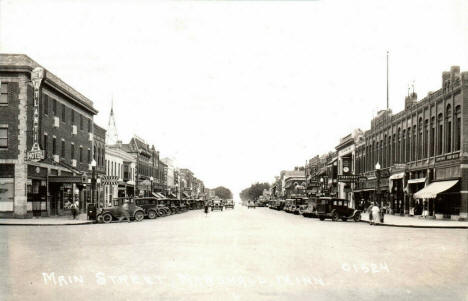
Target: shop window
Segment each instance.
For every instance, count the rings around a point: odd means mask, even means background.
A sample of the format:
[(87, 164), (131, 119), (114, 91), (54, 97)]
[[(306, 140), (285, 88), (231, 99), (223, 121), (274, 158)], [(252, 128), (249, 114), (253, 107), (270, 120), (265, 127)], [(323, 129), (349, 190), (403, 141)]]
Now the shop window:
[(0, 126), (0, 149), (7, 149), (8, 147), (8, 126)]
[(1, 83), (0, 90), (0, 106), (7, 106), (8, 104), (8, 84), (6, 83)]

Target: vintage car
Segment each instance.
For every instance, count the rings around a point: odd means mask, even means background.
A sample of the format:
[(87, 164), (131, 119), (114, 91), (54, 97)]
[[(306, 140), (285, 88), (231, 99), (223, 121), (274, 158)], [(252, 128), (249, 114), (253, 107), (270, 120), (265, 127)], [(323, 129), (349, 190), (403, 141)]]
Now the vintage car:
[(304, 205), (301, 205), (300, 214), (301, 214), (305, 217), (317, 217), (316, 204), (317, 204), (316, 199), (308, 199), (305, 203)]
[(275, 201), (271, 201), (270, 209), (281, 210), (283, 210), (285, 205), (285, 201), (283, 200), (273, 200)]
[(295, 209), (295, 200), (293, 199), (287, 199), (286, 198), (285, 203), (283, 210), (288, 213), (293, 213), (293, 212)]
[(322, 222), (325, 218), (329, 218), (335, 221), (341, 220), (346, 221), (349, 219), (352, 219), (357, 222), (361, 220), (361, 211), (349, 207), (349, 200), (327, 197), (322, 197), (317, 200), (317, 215)]
[(251, 200), (249, 200), (247, 204), (247, 206), (248, 210), (250, 208), (254, 208), (255, 210), (256, 206), (255, 201)]
[(298, 198), (293, 201), (293, 205), (291, 209), (292, 212), (290, 212), (297, 215), (301, 214), (301, 208), (304, 208), (304, 206), (306, 203), (307, 198)]
[(222, 210), (220, 211), (224, 210), (223, 201), (224, 200), (214, 200), (212, 203), (212, 209), (211, 209), (212, 211), (217, 210)]
[(225, 202), (225, 206), (226, 210), (228, 208), (234, 209), (234, 201), (231, 199), (227, 200)]
[(136, 221), (141, 221), (144, 219), (145, 213), (144, 209), (136, 205), (134, 199), (130, 198), (115, 198), (112, 202), (112, 206), (107, 208), (98, 208), (96, 218), (98, 222), (109, 223), (116, 219), (122, 218), (123, 212), (122, 207), (125, 201), (128, 201), (128, 207), (130, 218)]
[(135, 198), (135, 204), (140, 207), (144, 210), (145, 214), (149, 219), (153, 219), (159, 216), (165, 216), (169, 214), (168, 209), (162, 205), (160, 205), (157, 198), (151, 197), (148, 197), (144, 198)]

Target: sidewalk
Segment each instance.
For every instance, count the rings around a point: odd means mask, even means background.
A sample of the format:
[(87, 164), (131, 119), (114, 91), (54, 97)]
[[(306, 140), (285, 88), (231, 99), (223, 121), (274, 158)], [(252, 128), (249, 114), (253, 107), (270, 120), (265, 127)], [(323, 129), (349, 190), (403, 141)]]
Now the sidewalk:
[[(415, 217), (404, 216), (388, 215), (388, 214), (384, 216), (384, 224), (377, 224), (380, 226), (404, 227), (423, 228), (439, 228), (468, 229), (468, 221), (458, 221), (444, 220), (424, 219), (417, 216)], [(369, 213), (363, 212), (361, 216), (361, 221), (364, 222), (369, 223)]]
[(24, 219), (6, 218), (0, 218), (0, 225), (5, 226), (47, 226), (70, 225), (77, 225), (92, 224), (95, 222), (92, 220), (88, 220), (86, 214), (80, 214), (75, 220), (70, 216), (45, 217), (33, 218)]

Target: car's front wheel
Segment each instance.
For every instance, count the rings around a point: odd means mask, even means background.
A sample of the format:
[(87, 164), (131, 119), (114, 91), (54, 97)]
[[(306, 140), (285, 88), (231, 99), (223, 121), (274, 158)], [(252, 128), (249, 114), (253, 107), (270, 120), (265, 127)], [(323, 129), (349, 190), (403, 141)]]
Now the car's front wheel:
[(337, 212), (335, 212), (337, 211), (333, 212), (332, 216), (332, 220), (334, 221), (338, 221), (340, 218)]
[(141, 211), (137, 211), (134, 216), (135, 220), (135, 221), (139, 222), (143, 220), (144, 218), (144, 213)]
[(324, 221), (325, 219), (325, 218), (321, 216), (320, 218), (319, 216), (320, 221)]
[(158, 216), (157, 215), (156, 211), (152, 210), (151, 209), (148, 213), (148, 218), (150, 219), (154, 219)]
[(360, 213), (356, 213), (354, 216), (354, 218), (353, 218), (355, 222), (359, 222), (361, 219), (361, 214)]
[(111, 214), (109, 213), (107, 213), (103, 215), (102, 218), (103, 222), (105, 223), (109, 223), (111, 222), (113, 218)]

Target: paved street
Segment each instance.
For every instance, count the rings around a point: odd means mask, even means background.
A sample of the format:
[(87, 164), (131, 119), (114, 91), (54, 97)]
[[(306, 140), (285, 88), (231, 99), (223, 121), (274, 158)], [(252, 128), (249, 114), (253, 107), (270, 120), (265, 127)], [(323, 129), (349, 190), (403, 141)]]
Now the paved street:
[(320, 221), (263, 208), (249, 209), (238, 205), (235, 210), (215, 211), (205, 217), (201, 210), (138, 223), (121, 223), (72, 226), (27, 227), (5, 226), (0, 228), (1, 261), (5, 263), (0, 271), (0, 300), (250, 300), (378, 300), (413, 300), (421, 298), (428, 300), (466, 300), (468, 293), (468, 231), (460, 229), (415, 229), (371, 226), (365, 223)]

